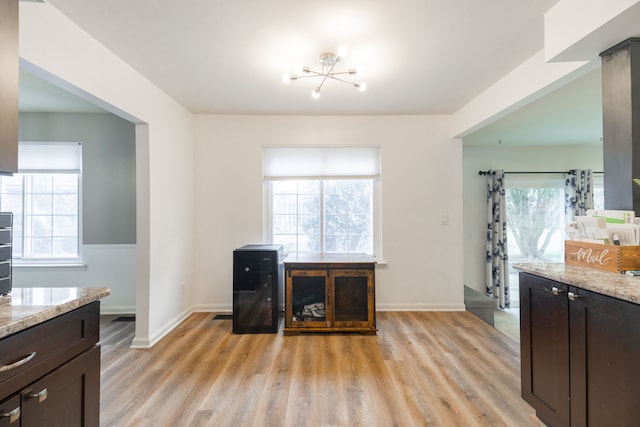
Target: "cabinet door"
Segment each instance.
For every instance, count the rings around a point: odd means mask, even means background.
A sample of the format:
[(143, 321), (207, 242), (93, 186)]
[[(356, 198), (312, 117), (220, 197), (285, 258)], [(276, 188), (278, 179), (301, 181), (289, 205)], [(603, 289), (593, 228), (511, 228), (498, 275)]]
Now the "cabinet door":
[(369, 270), (334, 270), (330, 272), (331, 283), (333, 284), (333, 301), (330, 301), (334, 310), (335, 326), (347, 328), (352, 327), (374, 327), (375, 305), (375, 301), (373, 281), (373, 271)]
[(638, 425), (640, 418), (640, 371), (637, 366), (640, 361), (640, 334), (636, 331), (640, 321), (640, 306), (610, 297), (580, 289), (570, 288), (569, 298), (571, 349), (571, 423), (576, 426), (625, 426)]
[(26, 388), (21, 392), (22, 408), (22, 427), (37, 426), (58, 427), (97, 427), (99, 423), (100, 375), (100, 354), (99, 347), (93, 347)]
[(0, 4), (0, 173), (17, 173), (18, 147), (18, 88), (19, 84), (18, 45), (18, 30), (19, 12), (18, 0), (2, 0)]
[(326, 328), (331, 326), (331, 322), (333, 318), (332, 306), (326, 302), (333, 297), (327, 293), (331, 290), (328, 285), (328, 273), (324, 270), (288, 270), (286, 280), (286, 293), (285, 326), (296, 328)]
[(19, 427), (21, 424), (21, 419), (20, 395), (15, 395), (0, 403), (0, 427)]
[(567, 293), (568, 286), (553, 281), (524, 273), (520, 273), (520, 304), (521, 376), (522, 398), (536, 409), (537, 416), (547, 424), (557, 426), (569, 425), (570, 420), (569, 357), (569, 319)]

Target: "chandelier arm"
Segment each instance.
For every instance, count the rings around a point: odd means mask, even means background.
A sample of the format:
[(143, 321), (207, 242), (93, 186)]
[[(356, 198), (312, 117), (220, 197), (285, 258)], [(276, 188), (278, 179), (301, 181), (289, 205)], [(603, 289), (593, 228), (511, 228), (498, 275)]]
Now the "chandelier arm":
[(317, 73), (314, 75), (300, 75), (292, 76), (292, 79), (297, 79), (312, 78), (321, 76), (325, 76), (323, 75), (325, 74)]
[(338, 77), (334, 77), (337, 73), (327, 76), (332, 79), (340, 81), (351, 85), (355, 85), (356, 82), (352, 82)]

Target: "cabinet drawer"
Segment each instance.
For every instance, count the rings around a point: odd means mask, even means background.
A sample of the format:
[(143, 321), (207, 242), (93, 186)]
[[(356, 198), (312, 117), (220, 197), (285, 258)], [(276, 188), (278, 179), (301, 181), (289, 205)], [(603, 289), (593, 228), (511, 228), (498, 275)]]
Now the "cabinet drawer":
[(0, 260), (7, 260), (12, 258), (12, 249), (11, 245), (0, 245)]
[(12, 219), (13, 217), (11, 213), (5, 213), (7, 212), (3, 213), (0, 213), (0, 228), (11, 227), (12, 227)]
[(11, 260), (7, 260), (5, 261), (0, 261), (0, 279), (11, 275)]
[(95, 345), (99, 338), (99, 301), (97, 301), (0, 340), (0, 400), (22, 388), (63, 363)]
[(12, 242), (11, 233), (11, 229), (9, 228), (0, 228), (0, 244), (11, 244)]

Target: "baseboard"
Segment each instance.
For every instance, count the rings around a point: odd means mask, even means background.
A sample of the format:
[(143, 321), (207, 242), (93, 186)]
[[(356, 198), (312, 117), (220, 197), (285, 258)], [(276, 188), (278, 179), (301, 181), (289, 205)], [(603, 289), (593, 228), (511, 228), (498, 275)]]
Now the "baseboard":
[(136, 309), (135, 306), (109, 306), (107, 307), (101, 306), (100, 315), (128, 315), (136, 313)]
[(148, 349), (152, 347), (185, 320), (194, 312), (193, 308), (188, 308), (168, 322), (157, 332), (150, 337), (134, 337), (130, 348), (143, 349)]

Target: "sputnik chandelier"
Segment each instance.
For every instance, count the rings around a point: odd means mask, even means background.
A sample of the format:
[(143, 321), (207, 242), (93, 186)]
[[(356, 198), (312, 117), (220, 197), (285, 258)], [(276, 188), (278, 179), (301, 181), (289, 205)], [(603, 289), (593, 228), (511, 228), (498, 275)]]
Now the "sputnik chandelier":
[(319, 85), (313, 91), (311, 96), (315, 99), (319, 99), (321, 88), (328, 79), (336, 80), (356, 87), (359, 91), (364, 92), (367, 87), (366, 83), (361, 81), (351, 81), (347, 80), (342, 76), (352, 75), (356, 75), (360, 76), (362, 73), (362, 69), (356, 68), (338, 72), (334, 71), (335, 66), (345, 57), (348, 51), (346, 46), (343, 45), (338, 48), (337, 53), (327, 52), (321, 54), (319, 58), (322, 67), (321, 71), (316, 71), (307, 66), (303, 66), (299, 64), (294, 65), (294, 74), (284, 74), (282, 78), (283, 82), (287, 84), (291, 81), (306, 78), (319, 77), (322, 79)]

